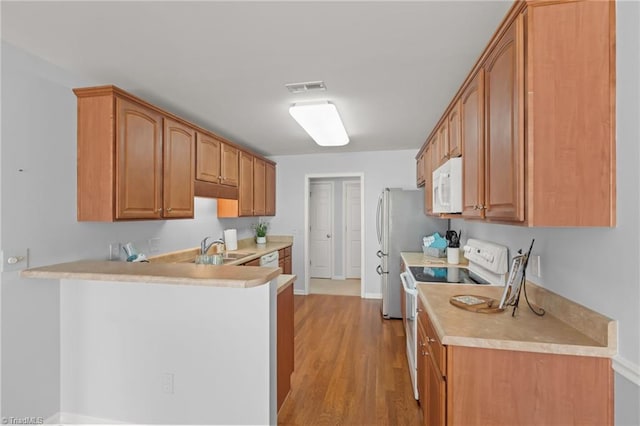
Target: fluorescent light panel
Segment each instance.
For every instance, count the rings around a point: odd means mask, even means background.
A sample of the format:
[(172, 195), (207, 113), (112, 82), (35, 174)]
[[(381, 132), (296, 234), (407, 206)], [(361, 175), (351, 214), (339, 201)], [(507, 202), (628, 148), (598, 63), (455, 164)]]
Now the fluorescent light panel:
[(349, 138), (347, 134), (335, 105), (327, 101), (322, 102), (302, 103), (293, 104), (289, 109), (289, 113), (298, 123), (312, 138), (319, 146), (340, 146), (345, 145), (349, 142)]

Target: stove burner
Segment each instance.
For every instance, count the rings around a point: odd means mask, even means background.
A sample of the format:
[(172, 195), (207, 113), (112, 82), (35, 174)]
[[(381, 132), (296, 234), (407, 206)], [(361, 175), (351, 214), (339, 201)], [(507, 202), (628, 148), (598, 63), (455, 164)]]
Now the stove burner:
[(487, 284), (490, 284), (488, 282), (472, 272), (464, 268), (452, 267), (409, 267), (410, 271), (416, 282), (445, 283)]

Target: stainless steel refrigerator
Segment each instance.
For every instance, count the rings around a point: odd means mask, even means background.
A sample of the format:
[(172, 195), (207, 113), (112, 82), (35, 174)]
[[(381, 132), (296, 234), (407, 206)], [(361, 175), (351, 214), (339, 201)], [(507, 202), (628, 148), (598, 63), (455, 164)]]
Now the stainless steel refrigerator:
[(424, 214), (424, 190), (407, 190), (395, 188), (385, 188), (379, 197), (376, 216), (376, 222), (379, 247), (377, 255), (380, 259), (377, 271), (381, 278), (381, 287), (383, 299), (382, 308), (382, 314), (384, 318), (401, 318), (401, 311), (400, 252), (422, 252), (422, 237), (438, 232), (443, 236), (447, 228), (447, 220), (429, 217)]

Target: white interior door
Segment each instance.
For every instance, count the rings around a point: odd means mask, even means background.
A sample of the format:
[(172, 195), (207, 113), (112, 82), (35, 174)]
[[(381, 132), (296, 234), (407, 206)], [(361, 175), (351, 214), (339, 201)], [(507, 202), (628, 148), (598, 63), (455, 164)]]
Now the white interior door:
[(361, 278), (361, 194), (359, 182), (344, 182), (344, 188), (345, 230), (345, 259), (344, 266), (346, 278)]
[(310, 187), (309, 210), (309, 245), (310, 277), (315, 278), (331, 278), (333, 273), (332, 269), (333, 249), (333, 182), (311, 182)]

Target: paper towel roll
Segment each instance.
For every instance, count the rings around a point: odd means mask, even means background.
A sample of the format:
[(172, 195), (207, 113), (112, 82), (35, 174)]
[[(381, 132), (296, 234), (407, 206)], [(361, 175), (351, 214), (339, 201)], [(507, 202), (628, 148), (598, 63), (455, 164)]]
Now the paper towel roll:
[(224, 230), (224, 241), (226, 246), (226, 250), (229, 251), (237, 250), (237, 230), (235, 229), (227, 229), (229, 230)]

